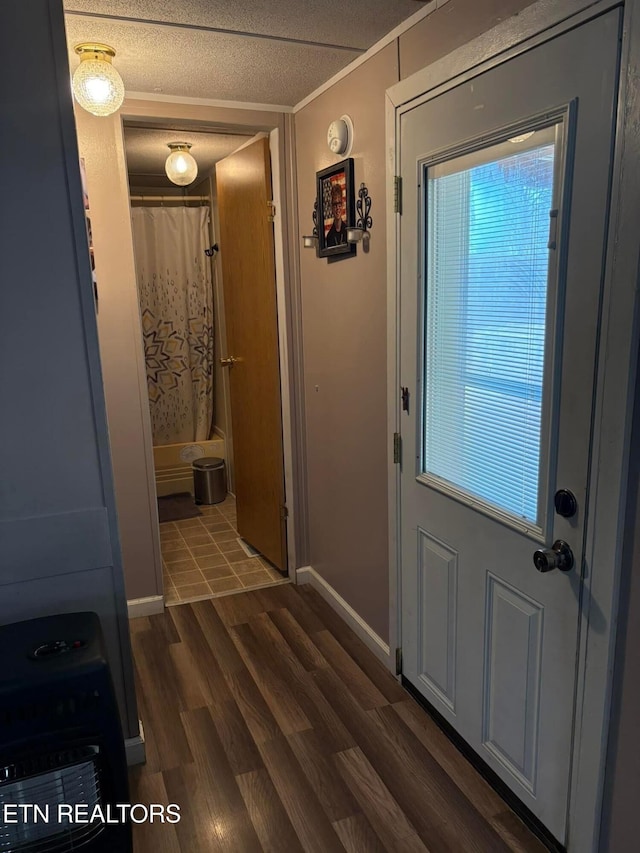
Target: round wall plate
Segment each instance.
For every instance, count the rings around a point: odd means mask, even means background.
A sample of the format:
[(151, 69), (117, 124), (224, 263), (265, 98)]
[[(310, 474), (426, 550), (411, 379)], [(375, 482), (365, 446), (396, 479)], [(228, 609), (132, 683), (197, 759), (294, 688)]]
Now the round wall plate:
[(343, 156), (348, 155), (351, 151), (353, 140), (353, 124), (349, 115), (344, 115), (332, 122), (329, 126), (327, 133), (327, 143), (332, 153)]

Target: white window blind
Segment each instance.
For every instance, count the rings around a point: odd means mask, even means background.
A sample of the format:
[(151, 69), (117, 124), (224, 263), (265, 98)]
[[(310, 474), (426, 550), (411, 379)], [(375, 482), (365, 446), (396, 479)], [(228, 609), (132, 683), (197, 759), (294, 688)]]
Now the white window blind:
[(426, 169), (426, 264), (423, 471), (520, 519), (538, 522), (546, 309), (547, 299), (549, 216), (553, 203), (555, 128), (541, 130), (519, 143), (504, 142)]

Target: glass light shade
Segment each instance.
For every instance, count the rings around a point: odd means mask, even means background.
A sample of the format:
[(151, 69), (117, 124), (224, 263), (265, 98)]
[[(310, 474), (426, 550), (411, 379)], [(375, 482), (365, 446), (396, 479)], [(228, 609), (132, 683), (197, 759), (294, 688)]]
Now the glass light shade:
[(112, 57), (116, 55), (113, 49), (105, 45), (81, 44), (74, 49), (80, 56), (80, 63), (73, 75), (73, 92), (78, 103), (86, 110), (96, 116), (106, 116), (118, 111), (124, 99), (125, 91), (121, 76), (111, 63)]
[(193, 156), (189, 153), (190, 143), (170, 143), (168, 147), (172, 149), (172, 153), (168, 157), (165, 164), (165, 170), (168, 177), (173, 183), (179, 186), (185, 186), (191, 184), (197, 176), (198, 172), (198, 166), (196, 161)]
[(513, 137), (509, 139), (509, 142), (516, 144), (524, 142), (530, 138), (534, 135), (535, 131), (531, 131)]

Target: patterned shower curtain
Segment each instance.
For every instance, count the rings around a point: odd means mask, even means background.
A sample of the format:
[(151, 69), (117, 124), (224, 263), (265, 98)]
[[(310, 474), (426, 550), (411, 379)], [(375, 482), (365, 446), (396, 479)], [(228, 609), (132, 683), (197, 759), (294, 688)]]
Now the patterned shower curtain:
[(210, 434), (213, 409), (213, 301), (210, 263), (204, 252), (209, 244), (209, 210), (205, 207), (137, 207), (132, 209), (132, 225), (154, 446), (160, 445), (206, 440)]

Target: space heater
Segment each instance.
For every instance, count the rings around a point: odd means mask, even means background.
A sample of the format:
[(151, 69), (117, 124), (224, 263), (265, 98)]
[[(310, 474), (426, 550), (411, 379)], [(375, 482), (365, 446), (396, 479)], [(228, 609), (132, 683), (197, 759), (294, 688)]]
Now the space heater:
[(121, 725), (98, 616), (87, 612), (44, 617), (0, 627), (0, 853), (131, 853), (131, 825), (127, 822), (87, 821), (97, 805), (108, 814), (108, 806), (128, 802), (128, 778)]

